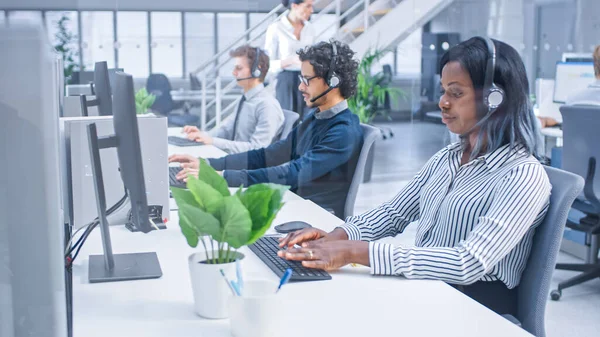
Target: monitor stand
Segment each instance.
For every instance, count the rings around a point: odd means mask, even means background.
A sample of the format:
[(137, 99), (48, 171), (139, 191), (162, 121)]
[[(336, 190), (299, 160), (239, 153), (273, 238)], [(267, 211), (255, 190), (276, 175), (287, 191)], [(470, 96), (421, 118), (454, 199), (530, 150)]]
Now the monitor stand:
[(93, 174), (98, 212), (98, 216), (102, 238), (104, 255), (89, 255), (89, 273), (88, 277), (90, 283), (108, 282), (157, 278), (162, 277), (162, 272), (156, 252), (140, 253), (113, 254), (109, 228), (106, 213), (106, 203), (101, 164), (100, 157), (100, 149), (105, 149), (112, 148), (117, 146), (117, 137), (113, 136), (98, 138), (97, 133), (96, 124), (92, 123), (87, 126), (92, 170)]

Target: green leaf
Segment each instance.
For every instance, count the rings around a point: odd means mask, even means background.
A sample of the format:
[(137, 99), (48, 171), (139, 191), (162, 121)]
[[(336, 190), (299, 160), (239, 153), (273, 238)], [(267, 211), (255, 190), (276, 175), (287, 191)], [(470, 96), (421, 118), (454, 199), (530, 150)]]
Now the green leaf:
[[(182, 204), (179, 210), (180, 218), (184, 218), (184, 224), (195, 231), (196, 235), (196, 238), (201, 235), (209, 235), (214, 238), (218, 238), (222, 236), (221, 226), (220, 225), (219, 220), (212, 215), (195, 206), (187, 204)], [(180, 225), (181, 227), (181, 220)]]
[(254, 243), (257, 240), (269, 229), (276, 215), (283, 205), (282, 200), (285, 193), (289, 186), (267, 183), (250, 186), (243, 194), (242, 201), (246, 207), (250, 212), (252, 220), (252, 230), (250, 239), (248, 244)]
[(192, 226), (189, 219), (185, 216), (184, 212), (180, 208), (178, 212), (179, 216), (179, 224), (182, 232), (187, 241), (189, 246), (193, 248), (197, 246), (201, 233), (198, 233)]
[(220, 210), (221, 234), (219, 239), (216, 239), (220, 242), (226, 242), (230, 247), (239, 248), (247, 244), (249, 240), (252, 227), (252, 221), (248, 211), (237, 196), (228, 196), (224, 198), (222, 206)]
[(196, 201), (195, 197), (190, 190), (180, 188), (176, 187), (170, 187), (170, 189), (172, 193), (172, 195), (176, 202), (176, 203), (180, 209), (183, 204), (188, 204), (196, 207), (200, 207), (200, 204)]
[(223, 196), (231, 196), (228, 188), (227, 181), (220, 175), (204, 160), (200, 159), (199, 162), (199, 174), (198, 179), (206, 183), (219, 192)]
[(188, 189), (190, 190), (201, 209), (213, 215), (217, 216), (223, 202), (223, 196), (216, 190), (211, 186), (203, 181), (202, 181), (191, 176), (188, 178), (187, 185)]

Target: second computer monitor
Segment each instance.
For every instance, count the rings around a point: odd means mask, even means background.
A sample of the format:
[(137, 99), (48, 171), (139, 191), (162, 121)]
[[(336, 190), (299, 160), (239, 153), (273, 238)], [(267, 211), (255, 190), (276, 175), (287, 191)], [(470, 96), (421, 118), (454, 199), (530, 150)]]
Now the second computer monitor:
[(593, 63), (581, 62), (558, 62), (556, 68), (556, 73), (555, 77), (553, 101), (556, 103), (560, 103), (564, 104), (571, 95), (586, 88), (595, 81)]
[(117, 151), (121, 175), (131, 203), (131, 222), (141, 231), (146, 233), (152, 230), (150, 222), (141, 154), (141, 150), (135, 104), (135, 99), (133, 83), (133, 79), (131, 75), (117, 72), (115, 76), (115, 93), (113, 97), (114, 110), (115, 112), (113, 118), (115, 133), (117, 141)]
[(109, 78), (108, 68), (106, 62), (96, 62), (94, 72), (94, 94), (95, 92), (98, 108), (98, 112), (100, 116), (108, 116), (113, 115), (111, 92), (111, 86)]

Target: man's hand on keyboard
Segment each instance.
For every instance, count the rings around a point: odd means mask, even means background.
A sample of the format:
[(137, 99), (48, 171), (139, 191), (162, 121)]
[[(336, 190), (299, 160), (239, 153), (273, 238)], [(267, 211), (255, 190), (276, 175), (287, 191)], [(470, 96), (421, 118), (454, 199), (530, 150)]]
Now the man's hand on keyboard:
[(199, 166), (199, 159), (187, 154), (175, 154), (170, 156), (169, 155), (168, 161), (169, 163), (173, 163), (175, 162), (180, 163), (182, 167), (185, 167), (197, 169)]
[(188, 167), (183, 167), (181, 171), (180, 170), (176, 177), (177, 179), (182, 181), (187, 182), (188, 178), (190, 175), (195, 177), (197, 178), (199, 173), (199, 169), (190, 168)]
[(187, 134), (187, 138), (190, 140), (207, 145), (212, 145), (213, 143), (213, 138), (208, 134), (204, 132), (198, 131), (194, 132), (191, 132)]

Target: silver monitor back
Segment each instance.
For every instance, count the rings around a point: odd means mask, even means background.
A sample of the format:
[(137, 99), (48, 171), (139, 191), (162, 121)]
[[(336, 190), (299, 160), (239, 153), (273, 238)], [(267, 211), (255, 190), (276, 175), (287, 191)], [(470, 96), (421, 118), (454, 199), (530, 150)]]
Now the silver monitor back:
[(59, 115), (59, 88), (54, 55), (46, 34), (42, 27), (15, 25), (0, 28), (0, 122), (0, 215), (0, 309), (0, 335), (12, 337), (38, 336), (61, 337), (67, 336), (67, 317), (66, 310), (64, 240), (59, 171), (58, 119)]

